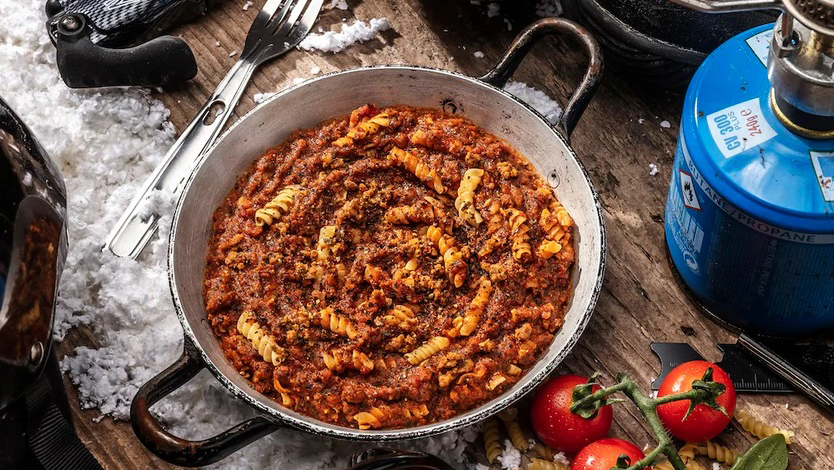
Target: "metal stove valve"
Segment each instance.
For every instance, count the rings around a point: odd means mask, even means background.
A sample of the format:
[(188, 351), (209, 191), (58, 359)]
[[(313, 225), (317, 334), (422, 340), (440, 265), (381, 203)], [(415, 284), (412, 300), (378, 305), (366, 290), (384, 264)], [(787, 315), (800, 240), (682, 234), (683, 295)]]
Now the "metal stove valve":
[(682, 5), (708, 12), (734, 11), (768, 9), (779, 9), (783, 12), (774, 28), (768, 62), (768, 77), (772, 87), (770, 100), (775, 114), (783, 124), (792, 131), (805, 137), (821, 139), (834, 137), (834, 0), (737, 0), (725, 1), (703, 0), (671, 0)]

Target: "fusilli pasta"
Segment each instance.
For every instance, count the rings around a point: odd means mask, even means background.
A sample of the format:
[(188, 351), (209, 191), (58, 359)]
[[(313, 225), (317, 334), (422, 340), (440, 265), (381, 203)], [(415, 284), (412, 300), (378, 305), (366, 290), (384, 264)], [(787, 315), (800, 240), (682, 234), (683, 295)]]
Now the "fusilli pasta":
[(256, 210), (255, 215), (255, 223), (259, 226), (272, 224), (274, 220), (278, 219), (284, 214), (288, 213), (293, 203), (294, 199), (303, 188), (299, 185), (289, 185), (281, 190), (275, 198), (274, 198), (261, 209)]
[(331, 248), (336, 234), (336, 226), (330, 225), (321, 226), (317, 243), (317, 256), (319, 261), (327, 260), (331, 252)]
[(455, 206), (460, 217), (470, 225), (476, 227), (482, 223), (483, 219), (480, 213), (474, 208), (474, 193), (480, 183), (484, 173), (484, 169), (470, 168), (465, 171), (463, 178), (458, 189), (458, 195), (455, 201)]
[(504, 179), (508, 179), (516, 177), (518, 175), (518, 171), (511, 163), (507, 162), (498, 162), (496, 166), (499, 172)]
[(555, 457), (555, 452), (549, 447), (541, 443), (537, 442), (533, 445), (532, 449), (536, 456), (541, 459), (548, 461), (553, 461)]
[(342, 315), (335, 313), (334, 309), (330, 307), (326, 307), (320, 311), (319, 323), (322, 327), (340, 335), (349, 337), (351, 339), (355, 339), (357, 335), (357, 331), (351, 322), (347, 318)]
[(529, 442), (517, 420), (518, 411), (514, 408), (507, 408), (499, 413), (499, 416), (502, 420), (512, 443), (515, 448), (521, 451), (526, 451), (529, 446)]
[(761, 439), (777, 434), (782, 434), (784, 437), (787, 444), (792, 444), (791, 439), (794, 435), (794, 431), (781, 429), (769, 425), (760, 420), (745, 410), (740, 410), (735, 413), (736, 420), (740, 423), (744, 430)]
[(477, 293), (471, 302), (467, 312), (464, 316), (455, 318), (453, 323), (454, 327), (450, 333), (451, 336), (469, 336), (475, 331), (488, 301), (493, 290), (491, 281), (485, 277), (480, 279)]
[(388, 155), (389, 160), (404, 167), (419, 179), (440, 194), (444, 193), (445, 189), (439, 176), (435, 170), (430, 168), (427, 164), (414, 154), (401, 149), (397, 147), (393, 147)]
[(249, 311), (244, 311), (240, 316), (237, 323), (237, 328), (240, 333), (249, 340), (252, 345), (264, 359), (274, 365), (278, 365), (282, 363), (286, 356), (285, 350), (277, 345), (271, 335), (264, 331), (262, 327), (256, 322), (253, 312)]
[(512, 254), (515, 259), (523, 262), (529, 260), (531, 256), (531, 249), (528, 236), (529, 228), (526, 215), (521, 211), (514, 208), (506, 210), (509, 216), (507, 220), (511, 234), (512, 246)]
[(371, 134), (378, 132), (381, 127), (386, 127), (390, 126), (390, 121), (388, 113), (383, 112), (365, 121), (360, 122), (348, 132), (346, 136), (337, 139), (334, 143), (336, 146), (343, 147), (351, 144), (356, 140), (360, 140)]
[(438, 336), (429, 340), (423, 345), (417, 348), (413, 351), (405, 355), (405, 357), (412, 365), (418, 365), (433, 355), (449, 346), (450, 340), (443, 336)]
[(737, 453), (729, 448), (710, 441), (699, 444), (696, 449), (699, 454), (704, 455), (721, 463), (732, 465), (735, 461), (737, 457)]
[(403, 305), (396, 305), (391, 309), (387, 313), (383, 318), (383, 322), (387, 325), (392, 326), (396, 326), (406, 331), (410, 331), (413, 330), (417, 323), (413, 310), (407, 306)]
[(354, 415), (353, 419), (357, 421), (359, 429), (365, 429), (376, 428), (382, 425), (382, 423), (386, 415), (383, 411), (376, 407), (372, 407), (368, 412), (361, 412)]
[(389, 209), (385, 215), (385, 220), (390, 223), (395, 224), (406, 225), (414, 223), (430, 224), (434, 222), (435, 218), (434, 209), (428, 201), (422, 200), (414, 204), (410, 205), (400, 206)]
[(447, 235), (438, 226), (432, 226), (427, 229), (426, 235), (437, 247), (443, 258), (445, 268), (449, 276), (455, 287), (462, 286), (465, 278), (467, 266), (465, 262), (462, 260), (463, 256), (462, 252), (457, 248), (454, 237)]
[(494, 418), (488, 418), (484, 423), (484, 442), (486, 455), (488, 462), (493, 463), (502, 452), (500, 440), (500, 434), (498, 421)]
[(338, 349), (334, 349), (329, 352), (323, 350), (322, 354), (324, 362), (327, 368), (334, 371), (341, 372), (349, 368), (357, 369), (361, 374), (366, 375), (370, 373), (374, 368), (374, 362), (364, 353), (354, 350), (350, 354), (346, 351)]
[(277, 392), (281, 395), (282, 399), (282, 404), (285, 406), (292, 406), (295, 400), (291, 395), (289, 390), (284, 387), (277, 378), (273, 380), (273, 386)]
[(430, 412), (426, 404), (422, 403), (423, 404), (416, 404), (409, 406), (405, 406), (403, 410), (407, 418), (423, 418)]
[(545, 232), (546, 236), (537, 249), (537, 255), (543, 259), (547, 259), (560, 252), (565, 244), (569, 242), (570, 238), (568, 230), (573, 222), (564, 207), (560, 203), (556, 202), (549, 208), (543, 209), (540, 216), (539, 224)]

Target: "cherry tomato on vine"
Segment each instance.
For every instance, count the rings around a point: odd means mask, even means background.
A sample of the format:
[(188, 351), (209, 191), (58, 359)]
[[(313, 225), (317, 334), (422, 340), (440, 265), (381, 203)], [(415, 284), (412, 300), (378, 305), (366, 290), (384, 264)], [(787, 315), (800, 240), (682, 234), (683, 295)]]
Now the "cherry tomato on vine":
[[(571, 465), (570, 470), (609, 470), (616, 467), (618, 458), (623, 455), (627, 457), (629, 465), (636, 463), (645, 456), (641, 449), (629, 442), (618, 438), (605, 438), (596, 441), (583, 448), (575, 457)], [(646, 467), (645, 470), (651, 470), (651, 467)]]
[[(588, 420), (570, 411), (573, 389), (578, 385), (587, 383), (588, 378), (576, 375), (562, 375), (553, 378), (548, 381), (539, 389), (534, 398), (531, 408), (531, 421), (534, 431), (542, 442), (554, 449), (571, 454), (575, 453), (590, 443), (607, 435), (612, 423), (612, 410), (610, 405), (603, 406), (593, 419)], [(600, 389), (597, 384), (592, 390), (596, 391)]]
[(731, 420), (736, 406), (736, 392), (728, 374), (715, 364), (705, 361), (691, 361), (682, 364), (673, 369), (662, 382), (658, 392), (658, 398), (691, 390), (693, 381), (702, 379), (708, 368), (712, 368), (713, 372), (712, 381), (723, 384), (727, 389), (717, 397), (716, 402), (725, 409), (726, 415), (719, 410), (714, 409), (704, 404), (698, 404), (689, 416), (683, 420), (690, 406), (690, 400), (683, 400), (662, 404), (657, 409), (660, 419), (673, 436), (688, 442), (699, 442), (711, 439), (721, 433), (727, 426)]

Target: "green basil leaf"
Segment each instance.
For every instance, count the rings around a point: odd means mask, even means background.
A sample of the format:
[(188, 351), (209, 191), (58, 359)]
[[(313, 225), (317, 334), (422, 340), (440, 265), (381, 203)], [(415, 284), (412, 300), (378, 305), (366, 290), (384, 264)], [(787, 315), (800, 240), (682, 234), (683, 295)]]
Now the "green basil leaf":
[(777, 434), (761, 440), (748, 449), (749, 450), (737, 459), (731, 470), (786, 470), (788, 463), (788, 455), (787, 446), (783, 435)]

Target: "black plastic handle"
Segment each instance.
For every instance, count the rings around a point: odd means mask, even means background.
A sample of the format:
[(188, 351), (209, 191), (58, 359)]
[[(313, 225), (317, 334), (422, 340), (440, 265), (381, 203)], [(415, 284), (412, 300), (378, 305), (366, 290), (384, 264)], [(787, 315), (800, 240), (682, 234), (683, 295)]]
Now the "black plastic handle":
[(57, 64), (62, 77), (67, 86), (75, 88), (118, 86), (139, 86), (156, 87), (179, 83), (192, 79), (197, 74), (197, 64), (192, 52), (188, 45), (181, 39), (169, 36), (160, 37), (133, 47), (118, 49), (103, 47), (93, 43), (90, 37), (90, 28), (86, 15), (73, 13), (64, 15), (56, 20), (55, 44), (57, 52)]
[(599, 84), (603, 68), (603, 58), (599, 45), (587, 30), (573, 22), (562, 18), (546, 18), (537, 21), (525, 28), (516, 38), (508, 48), (505, 54), (495, 67), (480, 79), (499, 88), (504, 86), (537, 40), (545, 36), (557, 34), (566, 34), (577, 38), (584, 48), (588, 56), (588, 67), (581, 81), (567, 103), (556, 127), (568, 140), (571, 134)]
[(220, 460), (252, 442), (278, 429), (280, 424), (261, 416), (250, 419), (213, 437), (199, 441), (190, 441), (175, 436), (166, 431), (162, 425), (151, 413), (149, 408), (161, 399), (190, 380), (204, 367), (196, 349), (186, 338), (183, 353), (177, 361), (141, 387), (132, 401), (130, 414), (132, 427), (137, 437), (150, 451), (163, 460), (177, 465), (189, 467), (205, 466)]

